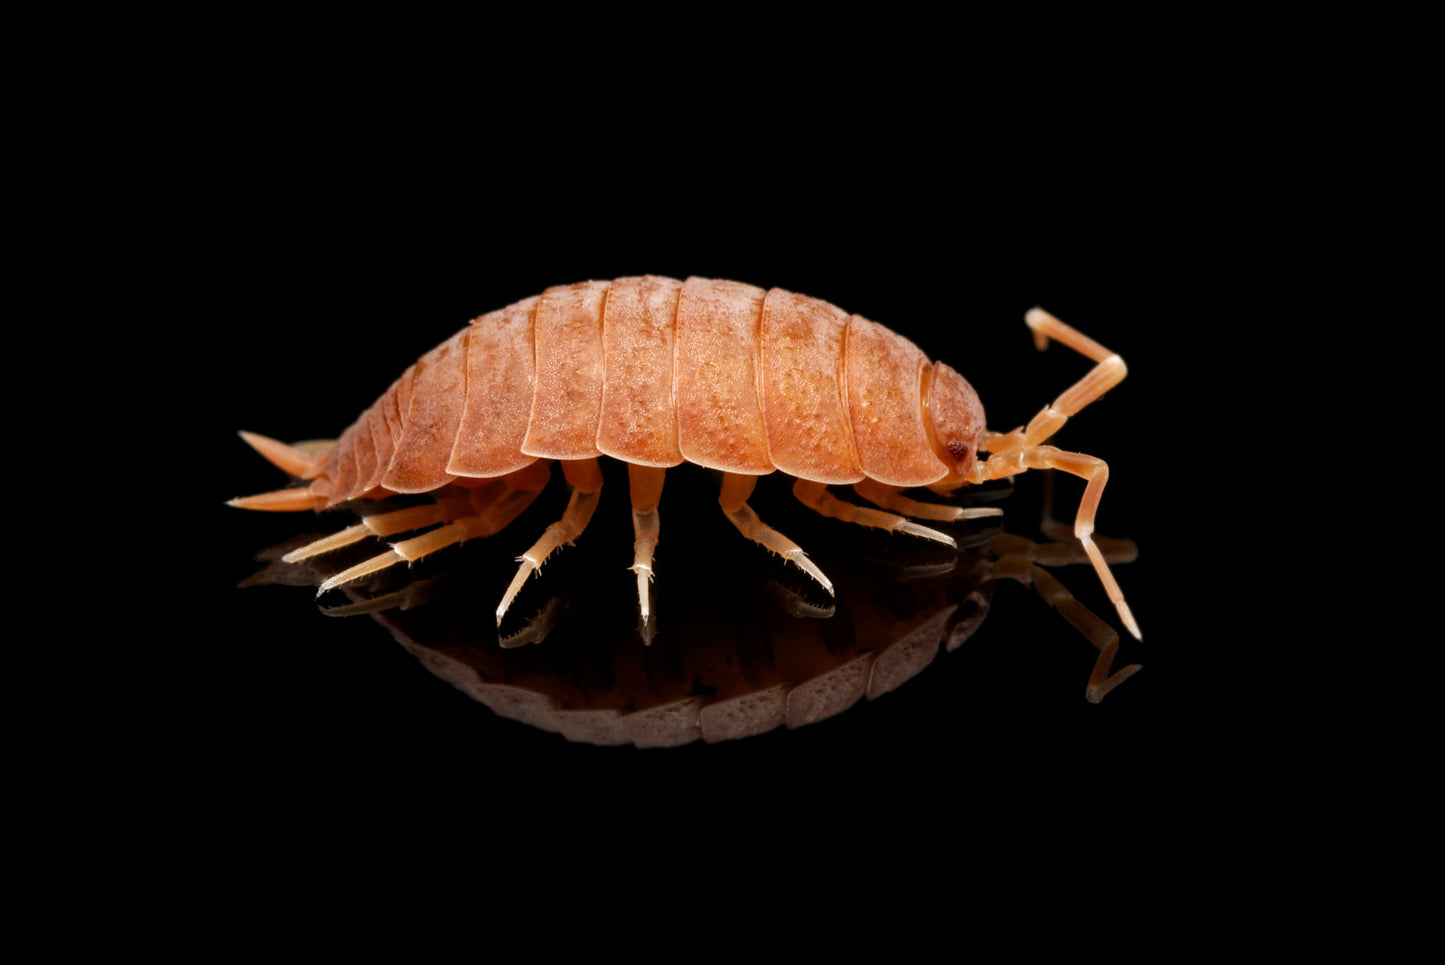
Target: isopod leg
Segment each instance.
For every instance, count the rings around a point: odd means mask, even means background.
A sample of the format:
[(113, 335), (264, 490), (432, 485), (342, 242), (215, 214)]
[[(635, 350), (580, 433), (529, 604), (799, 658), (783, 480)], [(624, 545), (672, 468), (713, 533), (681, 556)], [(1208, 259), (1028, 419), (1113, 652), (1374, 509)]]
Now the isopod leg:
[(819, 568), (809, 560), (802, 549), (782, 534), (764, 524), (746, 502), (756, 485), (756, 476), (731, 473), (725, 473), (719, 501), (723, 511), (744, 536), (760, 544), (795, 564), (833, 595), (834, 591), (831, 583)]
[(826, 484), (798, 478), (793, 488), (795, 496), (805, 505), (825, 516), (865, 526), (908, 534), (944, 543), (955, 549), (957, 545), (953, 537), (939, 531), (910, 521), (898, 515), (855, 505), (838, 499), (827, 490)]
[[(390, 535), (449, 519), (449, 524), (391, 545), (388, 550), (328, 578), (318, 589), (318, 596), (331, 589), (401, 562), (413, 562), (442, 548), (472, 539), (494, 535), (512, 522), (537, 498), (549, 479), (548, 462), (538, 461), (491, 484), (474, 490), (467, 499), (445, 498), (433, 504), (365, 518), (361, 525), (369, 530), (364, 535)], [(335, 536), (340, 537), (359, 528), (352, 527)]]
[(1040, 444), (1051, 436), (1072, 416), (1119, 384), (1128, 373), (1122, 358), (1040, 308), (1029, 310), (1025, 319), (1040, 350), (1054, 339), (1097, 362), (1091, 371), (1034, 416), (1027, 425), (1007, 433), (987, 432), (981, 450), (992, 454), (987, 461), (976, 462), (967, 479), (971, 483), (1007, 477), (1031, 469), (1056, 468), (1088, 481), (1074, 524), (1073, 535), (1083, 547), (1126, 628), (1135, 638), (1142, 639), (1140, 630), (1102, 553), (1092, 538), (1094, 519), (1108, 475), (1108, 465), (1102, 460), (1086, 454), (1066, 452)]
[(418, 529), (438, 523), (450, 521), (470, 514), (471, 508), (466, 499), (448, 498), (391, 512), (363, 516), (361, 522), (329, 536), (324, 537), (290, 552), (282, 558), (284, 562), (294, 563), (345, 547), (371, 536), (385, 537)]
[[(660, 529), (658, 506), (666, 469), (629, 464), (629, 479), (635, 540), (634, 546), (635, 560), (632, 570), (636, 575), (642, 627), (647, 628), (650, 615), (649, 584), (653, 576), (653, 559)], [(644, 634), (644, 640), (650, 644), (650, 637)]]
[(1119, 646), (1119, 637), (1111, 627), (1076, 599), (1058, 579), (1034, 563), (1032, 550), (1041, 548), (1020, 540), (1027, 545), (1028, 551), (1017, 555), (1009, 554), (1001, 557), (995, 566), (995, 574), (1031, 584), (1043, 599), (1081, 633), (1100, 651), (1087, 685), (1086, 696), (1090, 702), (1098, 703), (1112, 690), (1143, 668), (1138, 664), (1131, 664), (1111, 674), (1112, 664)]
[(856, 493), (873, 504), (886, 509), (891, 509), (907, 517), (945, 521), (965, 520), (1003, 515), (1003, 511), (995, 507), (962, 507), (918, 501), (904, 496), (897, 487), (887, 485), (871, 479), (866, 479), (853, 487)]
[(578, 537), (588, 524), (595, 510), (603, 481), (600, 468), (595, 458), (582, 460), (564, 460), (562, 464), (564, 476), (573, 487), (573, 492), (561, 519), (550, 525), (541, 538), (519, 558), (520, 566), (496, 611), (497, 622), (499, 627), (508, 608), (532, 573), (538, 570), (549, 554), (562, 544), (569, 544)]
[(1058, 469), (1087, 480), (1087, 484), (1075, 519), (1073, 535), (1081, 544), (1125, 626), (1136, 639), (1142, 639), (1138, 625), (1104, 557), (1092, 537), (1097, 509), (1108, 478), (1108, 466), (1103, 460), (1090, 455), (1063, 451), (1051, 446), (1040, 446), (1021, 449), (1013, 449), (990, 457), (986, 463), (979, 463), (970, 475), (972, 481), (1001, 478), (1031, 469)]

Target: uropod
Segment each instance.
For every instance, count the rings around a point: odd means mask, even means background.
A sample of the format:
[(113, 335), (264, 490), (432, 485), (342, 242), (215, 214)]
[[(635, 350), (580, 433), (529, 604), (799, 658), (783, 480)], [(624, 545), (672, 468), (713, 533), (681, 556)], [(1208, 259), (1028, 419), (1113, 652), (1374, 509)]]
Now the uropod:
[[(467, 540), (496, 534), (519, 516), (546, 487), (556, 460), (573, 491), (562, 515), (524, 555), (496, 610), (498, 625), (522, 587), (553, 551), (581, 535), (596, 508), (603, 480), (599, 457), (627, 462), (635, 537), (633, 570), (644, 624), (660, 529), (659, 502), (667, 468), (687, 462), (722, 471), (721, 510), (744, 536), (783, 556), (832, 594), (832, 583), (797, 544), (763, 522), (748, 504), (758, 477), (778, 470), (793, 477), (799, 501), (827, 517), (954, 545), (951, 535), (913, 520), (945, 522), (1000, 514), (998, 509), (964, 508), (910, 498), (903, 491), (923, 487), (940, 494), (1033, 469), (1054, 468), (1087, 480), (1073, 530), (1126, 628), (1138, 639), (1140, 630), (1092, 534), (1109, 467), (1101, 458), (1044, 444), (1067, 420), (1123, 380), (1127, 370), (1121, 357), (1037, 307), (1024, 316), (1040, 349), (1055, 340), (1093, 360), (1093, 368), (1023, 426), (1002, 433), (987, 429), (979, 396), (960, 374), (888, 328), (816, 298), (724, 280), (643, 276), (559, 286), (478, 318), (414, 363), (336, 441), (289, 444), (244, 431), (242, 437), (272, 463), (307, 484), (230, 501), (240, 508), (279, 511), (321, 510), (350, 500), (432, 493), (425, 504), (363, 517), (360, 523), (288, 553), (284, 561), (295, 562), (369, 538), (419, 533), (324, 581), (320, 592)], [(868, 507), (838, 499), (827, 487), (850, 484)]]

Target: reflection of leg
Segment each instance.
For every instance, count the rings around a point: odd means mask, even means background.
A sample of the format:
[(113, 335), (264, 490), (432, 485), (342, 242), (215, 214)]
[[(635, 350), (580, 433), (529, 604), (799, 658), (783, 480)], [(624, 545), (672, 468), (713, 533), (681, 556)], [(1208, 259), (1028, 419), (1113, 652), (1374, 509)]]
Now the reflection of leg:
[(831, 583), (818, 567), (809, 560), (801, 548), (780, 533), (763, 524), (746, 501), (756, 485), (756, 476), (725, 473), (719, 501), (723, 511), (744, 536), (782, 556), (802, 569), (832, 595), (834, 591)]
[(632, 570), (637, 575), (637, 587), (642, 624), (646, 626), (650, 613), (648, 585), (653, 575), (653, 556), (659, 537), (658, 504), (665, 477), (665, 468), (644, 467), (629, 464), (629, 479), (635, 540), (634, 546), (635, 560)]
[(1113, 628), (1077, 601), (1061, 583), (1050, 574), (1036, 567), (1034, 585), (1042, 597), (1087, 638), (1100, 652), (1090, 676), (1085, 695), (1089, 701), (1097, 703), (1113, 689), (1143, 668), (1137, 663), (1128, 665), (1111, 674), (1111, 668), (1119, 646), (1119, 638)]
[(826, 484), (798, 479), (794, 486), (794, 494), (803, 504), (825, 516), (870, 527), (909, 534), (944, 543), (956, 548), (956, 543), (951, 536), (934, 529), (912, 522), (900, 516), (852, 504), (838, 499), (827, 490)]
[(549, 479), (549, 463), (540, 461), (472, 491), (465, 496), (448, 496), (429, 504), (363, 518), (361, 523), (301, 548), (283, 558), (291, 563), (342, 546), (370, 535), (384, 536), (413, 530), (433, 523), (451, 521), (446, 525), (393, 545), (385, 552), (334, 575), (321, 584), (318, 594), (378, 571), (399, 562), (413, 562), (442, 548), (476, 538), (494, 535), (509, 524), (535, 500)]
[[(1087, 562), (1091, 562), (1081, 544), (1067, 532), (1061, 542), (1035, 542), (1017, 535), (1001, 532), (993, 540), (993, 550), (999, 558), (1018, 558), (1050, 568)], [(1132, 562), (1138, 558), (1138, 547), (1132, 539), (1097, 536), (1095, 542), (1109, 564), (1116, 564)]]
[(967, 508), (919, 501), (904, 496), (898, 487), (890, 486), (871, 479), (853, 485), (855, 492), (875, 505), (898, 512), (907, 517), (945, 521), (971, 519), (1004, 515), (1000, 508)]
[(1040, 524), (1040, 531), (1050, 539), (1062, 541), (1072, 539), (1072, 528), (1065, 522), (1054, 516), (1055, 493), (1057, 472), (1049, 471), (1043, 473), (1042, 509)]
[(594, 458), (582, 460), (566, 460), (562, 462), (564, 475), (573, 488), (573, 493), (561, 519), (549, 526), (542, 536), (520, 559), (521, 565), (497, 609), (496, 614), (499, 627), (509, 606), (531, 574), (536, 571), (551, 552), (561, 545), (571, 543), (585, 529), (596, 507), (602, 484), (602, 474)]
[(1131, 664), (1112, 674), (1110, 672), (1119, 644), (1118, 634), (1106, 623), (1082, 604), (1052, 575), (1033, 562), (1038, 555), (1060, 545), (1040, 546), (1016, 537), (1008, 537), (1013, 542), (996, 542), (995, 546), (1001, 554), (994, 567), (995, 575), (1031, 584), (1044, 600), (1090, 641), (1100, 652), (1090, 677), (1086, 692), (1087, 700), (1097, 703), (1109, 692), (1142, 668), (1140, 664)]

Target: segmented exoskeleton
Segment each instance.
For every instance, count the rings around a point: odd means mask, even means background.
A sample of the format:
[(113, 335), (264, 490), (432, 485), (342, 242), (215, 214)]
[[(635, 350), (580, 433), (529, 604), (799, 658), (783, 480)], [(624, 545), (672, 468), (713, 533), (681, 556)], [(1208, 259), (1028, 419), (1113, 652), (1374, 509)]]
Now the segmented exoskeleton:
[[(555, 459), (574, 490), (565, 512), (527, 553), (497, 609), (498, 623), (529, 576), (555, 548), (578, 537), (592, 516), (602, 485), (598, 456), (628, 462), (636, 544), (633, 564), (644, 622), (659, 526), (658, 505), (666, 469), (686, 461), (722, 471), (721, 508), (743, 534), (794, 562), (831, 593), (833, 586), (797, 545), (763, 523), (747, 503), (758, 476), (778, 470), (793, 476), (798, 499), (827, 516), (951, 544), (950, 535), (904, 518), (946, 521), (998, 514), (998, 509), (967, 509), (913, 500), (901, 490), (923, 486), (939, 493), (1037, 468), (1059, 468), (1089, 481), (1073, 528), (1127, 628), (1138, 638), (1137, 625), (1091, 533), (1108, 470), (1103, 460), (1043, 444), (1066, 420), (1126, 377), (1121, 358), (1038, 308), (1025, 315), (1040, 347), (1055, 339), (1094, 360), (1095, 368), (1022, 427), (1003, 434), (987, 430), (979, 397), (962, 376), (889, 329), (815, 298), (727, 281), (646, 276), (560, 286), (481, 317), (417, 361), (335, 442), (291, 446), (245, 432), (244, 438), (268, 459), (310, 485), (231, 501), (244, 508), (278, 510), (324, 509), (352, 499), (435, 492), (432, 504), (364, 517), (363, 522), (287, 555), (295, 561), (372, 536), (390, 536), (441, 524), (325, 581), (321, 592), (397, 562), (414, 560), (447, 545), (498, 532), (518, 516), (546, 486)], [(843, 502), (826, 487), (847, 483), (876, 509)]]

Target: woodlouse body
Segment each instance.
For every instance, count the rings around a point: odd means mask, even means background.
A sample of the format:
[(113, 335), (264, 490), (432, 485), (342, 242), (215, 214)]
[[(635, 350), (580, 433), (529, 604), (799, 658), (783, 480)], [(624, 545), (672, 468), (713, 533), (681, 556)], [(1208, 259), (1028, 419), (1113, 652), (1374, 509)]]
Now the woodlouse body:
[(481, 317), (417, 361), (339, 439), (310, 488), (318, 506), (391, 493), (428, 493), (460, 478), (490, 478), (518, 471), (538, 459), (579, 460), (608, 456), (634, 465), (666, 468), (686, 462), (753, 476), (779, 470), (799, 478), (829, 484), (852, 484), (867, 478), (899, 488), (931, 485), (969, 470), (986, 426), (979, 397), (962, 377), (945, 365), (933, 365), (914, 344), (886, 328), (817, 299), (725, 281), (692, 278), (685, 282), (651, 276), (562, 286)]
[[(574, 491), (566, 511), (526, 555), (497, 612), (498, 622), (527, 578), (555, 548), (578, 537), (591, 517), (602, 484), (598, 456), (629, 463), (639, 604), (646, 625), (653, 555), (659, 535), (658, 506), (665, 470), (686, 461), (724, 472), (721, 507), (743, 534), (796, 563), (831, 592), (831, 585), (798, 546), (760, 521), (747, 503), (757, 476), (778, 470), (795, 477), (798, 499), (827, 516), (953, 544), (949, 535), (903, 518), (953, 520), (999, 513), (920, 502), (902, 495), (903, 489), (926, 486), (939, 493), (1035, 468), (1056, 467), (1090, 480), (1074, 529), (1131, 632), (1138, 629), (1090, 533), (1108, 469), (1101, 459), (1041, 445), (1065, 420), (1119, 382), (1126, 372), (1118, 356), (1036, 308), (1026, 318), (1041, 348), (1054, 338), (1095, 360), (1095, 368), (1023, 427), (1004, 434), (987, 431), (981, 400), (962, 376), (889, 329), (815, 298), (727, 281), (644, 276), (560, 286), (478, 318), (413, 364), (335, 443), (290, 446), (248, 433), (247, 442), (309, 485), (232, 501), (243, 508), (284, 510), (321, 509), (353, 499), (436, 492), (434, 505), (365, 517), (361, 524), (287, 555), (291, 561), (372, 536), (386, 536), (444, 523), (326, 581), (322, 591), (399, 561), (413, 560), (444, 546), (497, 532), (518, 516), (547, 483), (550, 460), (559, 461)], [(876, 509), (837, 500), (825, 487), (847, 483)]]

